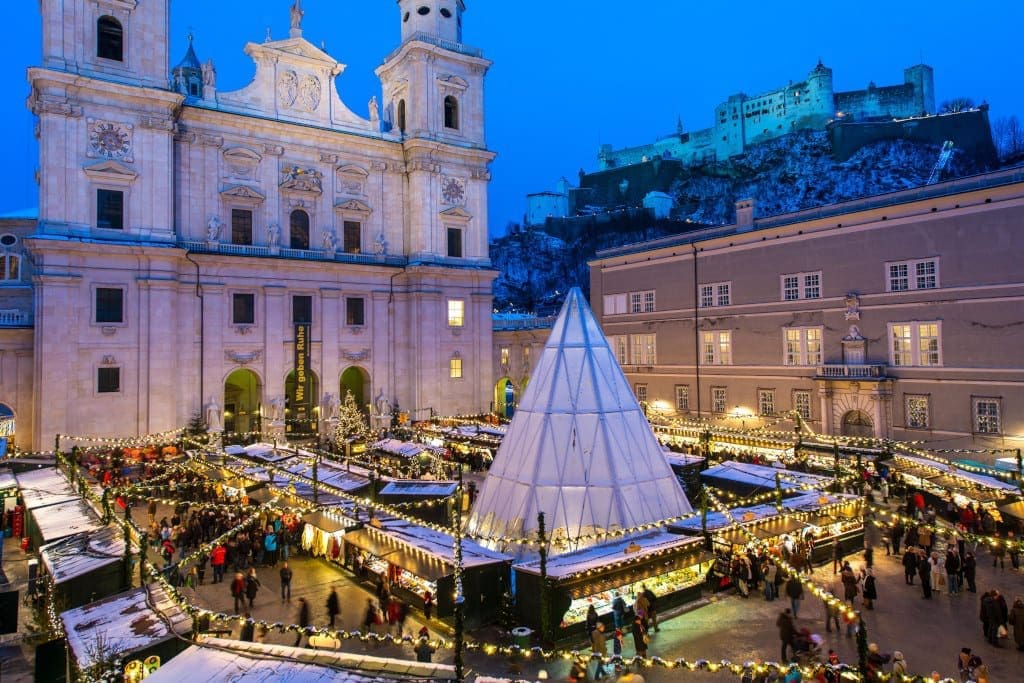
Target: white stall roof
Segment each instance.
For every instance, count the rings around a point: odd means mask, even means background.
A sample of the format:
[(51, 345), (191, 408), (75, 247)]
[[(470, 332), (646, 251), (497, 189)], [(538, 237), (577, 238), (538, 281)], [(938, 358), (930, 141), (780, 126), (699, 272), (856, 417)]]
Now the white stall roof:
[(842, 494), (819, 492), (809, 492), (804, 494), (789, 498), (783, 500), (783, 507), (788, 510), (808, 512), (824, 507), (843, 502), (855, 502), (862, 497), (852, 494)]
[[(321, 460), (317, 469), (317, 479), (320, 484), (331, 486), (346, 492), (353, 492), (368, 486), (370, 482), (368, 477), (362, 475), (365, 470), (354, 468), (350, 473), (345, 466)], [(288, 464), (285, 468), (288, 472), (312, 479), (313, 473), (313, 467), (312, 462), (305, 461)]]
[(758, 465), (754, 464), (734, 461), (726, 461), (700, 472), (703, 478), (716, 478), (766, 488), (774, 488), (776, 483), (776, 473), (781, 474), (781, 489), (788, 490), (799, 488), (803, 485), (825, 488), (832, 479), (829, 477), (802, 472)]
[(1002, 481), (994, 477), (968, 471), (951, 462), (947, 464), (926, 458), (900, 454), (894, 457), (900, 460), (907, 461), (923, 467), (935, 469), (938, 473), (945, 474), (969, 481), (973, 485), (1000, 491), (1004, 491), (1008, 494), (1014, 493), (1019, 494), (1020, 490), (1016, 485)]
[(216, 638), (207, 638), (202, 641), (212, 647), (192, 646), (164, 664), (146, 679), (154, 683), (178, 683), (182, 681), (230, 681), (241, 683), (273, 681), (277, 683), (365, 683), (411, 679), (438, 681), (455, 680), (455, 671), (452, 665), (416, 662), (410, 659), (394, 659), (322, 650), (246, 642)]
[[(454, 563), (453, 538), (450, 534), (444, 533), (397, 518), (386, 518), (381, 521), (381, 528), (366, 527), (373, 531), (382, 531), (388, 536), (404, 544), (425, 552), (449, 563)], [(465, 567), (491, 564), (512, 560), (509, 556), (486, 548), (470, 540), (464, 538), (462, 543), (463, 563)]]
[(450, 496), (454, 494), (458, 486), (456, 482), (450, 481), (393, 480), (380, 489), (380, 495), (412, 496), (439, 497)]
[(420, 444), (393, 439), (383, 439), (372, 444), (372, 448), (378, 450), (391, 454), (409, 458), (417, 456), (426, 450), (426, 447)]
[[(97, 638), (102, 635), (113, 654), (124, 657), (173, 637), (173, 633), (186, 634), (191, 631), (192, 623), (191, 617), (172, 601), (158, 584), (154, 583), (92, 603), (79, 608), (62, 612), (61, 617), (67, 636), (68, 646), (79, 666), (85, 668), (93, 665)], [(198, 681), (216, 679), (192, 675), (178, 679)], [(167, 626), (165, 619), (170, 622), (171, 628)]]
[(40, 547), (40, 554), (44, 567), (58, 585), (103, 567), (123, 561), (125, 548), (123, 532), (113, 527), (103, 527), (99, 531), (80, 533)]
[(664, 452), (666, 458), (670, 465), (685, 466), (693, 465), (701, 463), (706, 459), (702, 456), (699, 456), (690, 454), (673, 452), (665, 449)]
[(27, 509), (31, 510), (72, 500), (78, 499), (79, 495), (61, 471), (54, 467), (49, 467), (21, 473), (16, 476)]
[[(548, 560), (546, 570), (549, 577), (559, 579), (605, 566), (609, 564), (644, 557), (676, 548), (690, 547), (693, 551), (699, 551), (703, 545), (703, 538), (673, 534), (659, 530), (652, 530), (583, 549), (555, 556)], [(540, 574), (539, 560), (515, 565), (515, 569), (534, 574)], [(635, 548), (627, 553), (631, 547)]]
[(77, 499), (37, 509), (32, 512), (33, 520), (40, 531), (44, 544), (52, 542), (82, 532), (95, 532), (105, 527), (89, 504), (83, 500)]
[(9, 470), (0, 470), (0, 490), (3, 490), (18, 487), (18, 482), (14, 474)]

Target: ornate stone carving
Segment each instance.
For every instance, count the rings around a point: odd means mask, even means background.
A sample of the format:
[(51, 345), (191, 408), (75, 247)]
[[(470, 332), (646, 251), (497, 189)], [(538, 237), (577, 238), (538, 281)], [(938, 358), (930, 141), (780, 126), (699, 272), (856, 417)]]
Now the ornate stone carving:
[(491, 181), (491, 174), (489, 170), (485, 168), (480, 169), (474, 169), (471, 173), (471, 178), (476, 180)]
[(442, 176), (440, 183), (440, 189), (442, 198), (445, 203), (451, 205), (464, 205), (466, 198), (466, 181), (462, 178), (447, 176)]
[(141, 117), (139, 124), (142, 128), (172, 132), (176, 131), (176, 124), (173, 118), (169, 115), (146, 115)]
[(856, 293), (850, 292), (845, 297), (845, 304), (846, 308), (844, 316), (847, 321), (860, 321), (860, 304), (859, 297)]
[(224, 188), (220, 193), (224, 197), (229, 197), (261, 201), (265, 199), (264, 195), (255, 189), (246, 185), (234, 184)]
[(293, 70), (288, 70), (283, 72), (279, 75), (276, 90), (279, 102), (283, 107), (292, 108), (296, 100), (298, 93), (298, 76)]
[(299, 98), (298, 102), (303, 110), (313, 112), (319, 107), (322, 91), (320, 80), (316, 77), (312, 75), (308, 75), (303, 78), (299, 87)]
[(264, 144), (263, 147), (265, 154), (276, 156), (280, 156), (284, 154), (284, 150), (283, 146), (277, 145), (268, 144)]
[(128, 124), (91, 118), (87, 120), (89, 147), (87, 154), (90, 157), (98, 157), (108, 159), (119, 159), (128, 162), (132, 162), (132, 125)]
[(320, 156), (320, 160), (322, 163), (333, 164), (337, 164), (339, 158), (337, 154), (333, 154), (324, 152), (321, 152)]
[(206, 134), (201, 134), (199, 137), (199, 143), (205, 146), (220, 147), (223, 145), (224, 140), (223, 136)]
[(233, 147), (224, 151), (223, 156), (227, 176), (243, 180), (253, 180), (255, 171), (262, 158), (257, 152), (244, 147)]
[(33, 113), (37, 115), (46, 114), (54, 114), (77, 118), (83, 115), (83, 110), (81, 105), (66, 99), (45, 99), (41, 97), (34, 102), (32, 108)]
[(322, 193), (322, 175), (319, 171), (309, 168), (301, 168), (298, 166), (291, 166), (282, 169), (282, 178), (280, 184), (281, 189), (303, 192), (309, 192), (318, 194)]
[(258, 360), (262, 357), (262, 349), (254, 349), (248, 352), (232, 351), (234, 350), (225, 349), (225, 358), (226, 360), (243, 366)]
[(343, 349), (341, 352), (341, 359), (353, 362), (361, 362), (368, 361), (371, 356), (371, 348), (363, 348), (356, 350), (347, 350)]
[(382, 172), (386, 172), (389, 168), (389, 163), (382, 161), (371, 161), (371, 169), (375, 171)]
[(407, 167), (410, 172), (415, 172), (419, 171), (433, 173), (440, 173), (440, 164), (429, 160), (413, 160), (408, 163)]

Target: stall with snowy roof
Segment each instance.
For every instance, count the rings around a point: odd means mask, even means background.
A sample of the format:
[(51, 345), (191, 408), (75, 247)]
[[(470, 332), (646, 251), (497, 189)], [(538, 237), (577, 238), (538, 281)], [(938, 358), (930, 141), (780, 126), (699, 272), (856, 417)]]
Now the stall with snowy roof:
[(408, 480), (385, 480), (384, 485), (377, 494), (378, 501), (391, 505), (414, 503), (418, 505), (407, 506), (409, 514), (430, 523), (442, 525), (450, 524), (451, 515), (457, 504), (454, 497), (458, 486), (456, 481)]
[(33, 510), (27, 528), (27, 532), (32, 548), (40, 548), (47, 544), (81, 532), (96, 532), (104, 527), (99, 516), (90, 504), (84, 500), (78, 498), (61, 503)]
[(700, 474), (701, 479), (705, 484), (738, 496), (749, 496), (773, 490), (778, 486), (785, 494), (792, 494), (804, 490), (822, 490), (832, 483), (832, 478), (800, 471), (736, 461), (728, 460), (703, 470)]
[(975, 510), (988, 509), (1000, 521), (1000, 507), (1020, 499), (1021, 490), (1016, 483), (1010, 483), (993, 476), (971, 471), (952, 462), (942, 462), (919, 456), (900, 454), (894, 456), (888, 464), (892, 472), (898, 473), (903, 482), (912, 489), (920, 491), (928, 504), (932, 505), (939, 511), (945, 511), (947, 501), (951, 500), (959, 507), (973, 506)]
[[(436, 617), (447, 620), (454, 616), (455, 573), (454, 536), (438, 529), (387, 516), (376, 517), (362, 528), (345, 533), (344, 562), (362, 578), (377, 585), (386, 578), (393, 594), (408, 604), (422, 606), (425, 593), (430, 592), (436, 607)], [(507, 589), (512, 558), (465, 539), (462, 543), (462, 583), (465, 600), (465, 623), (469, 629), (492, 622), (499, 616), (502, 595)]]
[(39, 551), (43, 571), (52, 578), (59, 604), (74, 608), (121, 591), (130, 584), (130, 568), (125, 563), (125, 543), (122, 530), (112, 527), (103, 527), (95, 531), (82, 532), (42, 546)]
[(699, 473), (707, 467), (706, 457), (674, 451), (667, 446), (663, 446), (667, 462), (689, 498), (698, 497), (702, 486)]
[[(159, 584), (153, 584), (108, 597), (77, 608), (62, 612), (60, 616), (66, 634), (68, 657), (68, 680), (83, 680), (82, 673), (97, 665), (109, 666), (109, 662), (99, 661), (100, 657), (113, 657), (117, 663), (113, 670), (122, 671), (128, 661), (155, 656), (165, 663), (191, 645), (192, 618), (175, 601), (170, 598)], [(192, 673), (179, 680), (210, 680)]]
[(864, 515), (865, 506), (863, 496), (820, 492), (809, 492), (783, 501), (783, 507), (787, 514), (796, 514), (806, 527), (803, 538), (811, 544), (811, 564), (823, 564), (831, 562), (837, 545), (840, 558), (863, 549), (865, 536)]

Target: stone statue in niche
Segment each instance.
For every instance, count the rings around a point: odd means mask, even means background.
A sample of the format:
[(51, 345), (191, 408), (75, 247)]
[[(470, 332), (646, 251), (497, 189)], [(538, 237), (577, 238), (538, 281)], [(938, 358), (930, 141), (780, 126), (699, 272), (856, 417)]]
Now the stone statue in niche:
[(382, 232), (377, 235), (374, 241), (374, 250), (375, 254), (379, 255), (383, 255), (387, 253), (387, 249), (388, 243), (383, 232)]
[(285, 398), (279, 395), (271, 398), (269, 403), (270, 409), (270, 418), (272, 423), (282, 424), (284, 420), (285, 402)]
[(216, 81), (216, 71), (211, 57), (201, 67), (203, 85), (209, 87), (215, 87)]
[(334, 253), (337, 248), (337, 239), (333, 229), (324, 229), (322, 239), (323, 249), (328, 252)]
[(333, 393), (328, 392), (324, 394), (323, 409), (325, 418), (329, 420), (337, 420), (339, 415), (340, 405), (339, 400), (337, 395)]
[(379, 108), (376, 96), (375, 95), (370, 98), (368, 105), (369, 115), (369, 120), (374, 123), (379, 122)]
[(271, 223), (267, 229), (268, 244), (272, 247), (277, 247), (280, 240), (280, 226), (276, 223)]
[(208, 432), (217, 432), (222, 431), (222, 425), (221, 420), (222, 416), (221, 409), (215, 397), (211, 396), (209, 403), (205, 407), (205, 415)]
[(390, 417), (392, 413), (392, 407), (390, 401), (386, 398), (382, 388), (374, 402), (374, 403), (378, 416), (383, 417)]
[(844, 340), (849, 341), (854, 341), (865, 340), (861, 333), (857, 324), (852, 324), (849, 328), (848, 333)]
[(845, 297), (845, 320), (850, 321), (860, 321), (859, 296), (855, 293), (850, 292)]
[(211, 242), (215, 242), (219, 239), (222, 227), (222, 223), (218, 216), (214, 215), (209, 220), (207, 226), (207, 240)]

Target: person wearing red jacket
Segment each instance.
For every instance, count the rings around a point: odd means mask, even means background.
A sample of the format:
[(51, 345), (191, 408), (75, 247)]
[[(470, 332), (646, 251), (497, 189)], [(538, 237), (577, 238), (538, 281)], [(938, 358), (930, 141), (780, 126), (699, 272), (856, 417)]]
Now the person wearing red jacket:
[(223, 581), (223, 577), (226, 564), (226, 549), (223, 545), (218, 545), (211, 551), (210, 560), (214, 574), (212, 583), (216, 584)]

